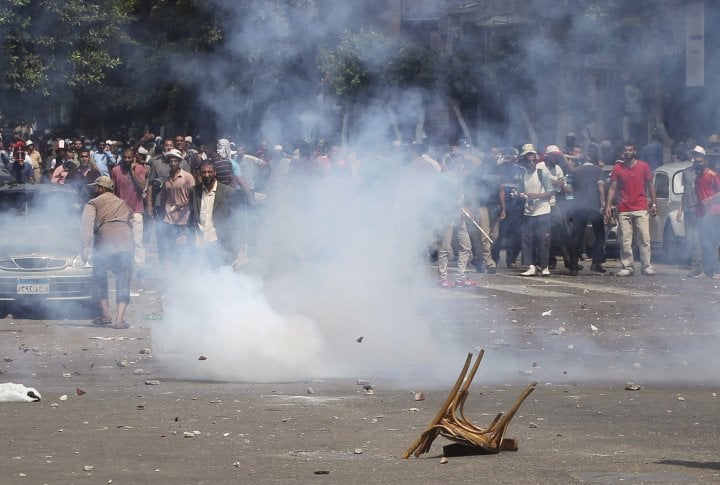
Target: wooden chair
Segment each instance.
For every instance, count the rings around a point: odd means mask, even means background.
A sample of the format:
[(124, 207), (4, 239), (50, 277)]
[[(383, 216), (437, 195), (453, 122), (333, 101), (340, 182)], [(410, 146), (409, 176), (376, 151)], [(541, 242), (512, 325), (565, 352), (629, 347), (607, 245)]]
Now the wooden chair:
[(478, 448), (487, 453), (497, 453), (501, 451), (516, 451), (518, 448), (516, 439), (504, 437), (507, 427), (522, 403), (536, 387), (536, 382), (529, 384), (515, 401), (507, 414), (499, 413), (490, 424), (488, 428), (481, 428), (473, 424), (464, 414), (464, 405), (468, 395), (470, 386), (484, 355), (482, 348), (469, 374), (468, 373), (473, 354), (469, 352), (462, 370), (442, 407), (421, 435), (403, 455), (404, 460), (412, 454), (417, 457), (428, 452), (435, 438), (439, 435), (465, 446)]

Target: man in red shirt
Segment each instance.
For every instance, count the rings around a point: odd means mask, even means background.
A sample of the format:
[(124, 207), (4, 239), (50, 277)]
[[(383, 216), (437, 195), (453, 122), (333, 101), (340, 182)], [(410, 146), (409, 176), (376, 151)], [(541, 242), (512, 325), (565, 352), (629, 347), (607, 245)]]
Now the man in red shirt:
[(128, 204), (133, 211), (133, 237), (135, 246), (134, 253), (134, 261), (136, 270), (141, 274), (145, 263), (145, 251), (143, 245), (143, 224), (144, 202), (143, 194), (146, 184), (147, 171), (143, 163), (137, 163), (133, 148), (126, 148), (123, 153), (122, 162), (111, 170), (111, 178), (114, 184), (116, 195)]
[(693, 164), (697, 175), (695, 183), (695, 188), (697, 200), (696, 209), (698, 234), (701, 248), (703, 271), (706, 276), (715, 279), (720, 279), (720, 264), (718, 260), (717, 251), (720, 244), (720, 196), (720, 175), (714, 170), (709, 167), (705, 159), (705, 150), (697, 145), (693, 150), (694, 154), (694, 160)]
[[(615, 276), (631, 276), (634, 272), (632, 247), (633, 235), (637, 242), (642, 266), (641, 270), (642, 274), (650, 276), (657, 274), (651, 265), (651, 253), (649, 227), (649, 214), (657, 215), (656, 197), (650, 168), (647, 163), (636, 158), (636, 145), (631, 142), (625, 142), (623, 146), (623, 160), (616, 163), (611, 174), (610, 183), (605, 211), (605, 221), (609, 220), (612, 203), (615, 199), (616, 192), (619, 196), (617, 202), (619, 234), (621, 242), (620, 257), (623, 268)], [(651, 203), (649, 212), (646, 193), (650, 193)]]

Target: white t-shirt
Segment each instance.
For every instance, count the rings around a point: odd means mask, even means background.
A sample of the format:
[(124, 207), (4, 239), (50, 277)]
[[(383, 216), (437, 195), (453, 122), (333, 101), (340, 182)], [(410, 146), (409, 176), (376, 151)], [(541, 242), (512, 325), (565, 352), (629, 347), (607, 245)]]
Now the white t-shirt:
[[(524, 191), (526, 194), (531, 193), (544, 193), (552, 190), (550, 177), (546, 165), (542, 162), (535, 164), (535, 169), (529, 172), (526, 170), (524, 177)], [(524, 214), (526, 216), (537, 216), (551, 213), (551, 205), (549, 199), (526, 199)], [(542, 182), (538, 175), (538, 171), (542, 171)]]

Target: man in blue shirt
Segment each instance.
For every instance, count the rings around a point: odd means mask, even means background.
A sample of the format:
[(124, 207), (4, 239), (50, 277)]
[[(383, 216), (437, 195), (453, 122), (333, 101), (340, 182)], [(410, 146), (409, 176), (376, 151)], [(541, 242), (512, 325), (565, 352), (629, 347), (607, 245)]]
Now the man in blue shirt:
[(97, 145), (97, 150), (92, 153), (92, 157), (101, 175), (109, 176), (109, 171), (116, 163), (116, 158), (109, 150), (106, 142), (100, 141)]

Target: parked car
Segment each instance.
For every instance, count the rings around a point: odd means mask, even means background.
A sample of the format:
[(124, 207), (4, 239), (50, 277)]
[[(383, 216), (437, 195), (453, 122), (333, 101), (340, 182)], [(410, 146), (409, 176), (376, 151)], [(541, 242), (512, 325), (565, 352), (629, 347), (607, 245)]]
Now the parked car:
[(0, 305), (11, 303), (21, 303), (37, 308), (51, 302), (88, 302), (92, 300), (92, 265), (83, 263), (80, 257), (80, 218), (83, 202), (74, 188), (62, 185), (46, 184), (7, 184), (0, 186), (0, 230), (2, 234), (0, 241)]
[(654, 255), (660, 255), (665, 262), (678, 263), (684, 258), (685, 239), (684, 226), (683, 221), (677, 222), (676, 217), (679, 209), (684, 188), (682, 182), (682, 171), (691, 166), (692, 162), (675, 162), (659, 166), (653, 172), (653, 183), (655, 188), (657, 203), (657, 217), (650, 217), (650, 237)]

